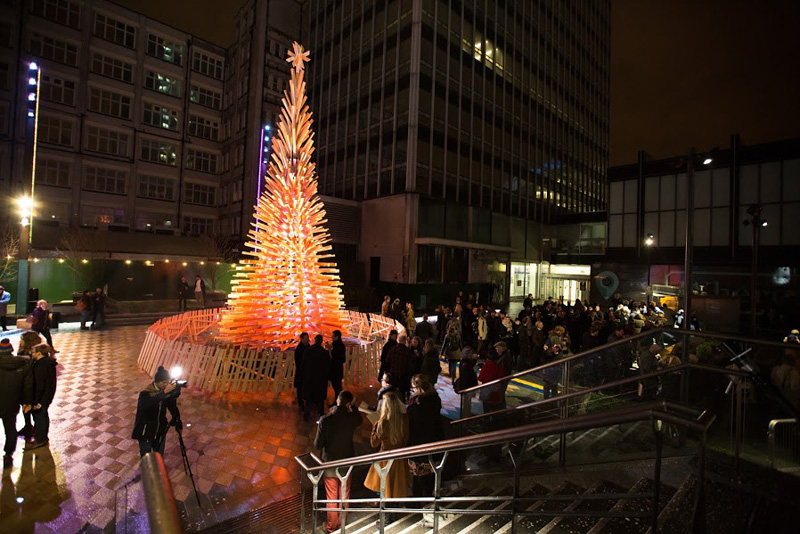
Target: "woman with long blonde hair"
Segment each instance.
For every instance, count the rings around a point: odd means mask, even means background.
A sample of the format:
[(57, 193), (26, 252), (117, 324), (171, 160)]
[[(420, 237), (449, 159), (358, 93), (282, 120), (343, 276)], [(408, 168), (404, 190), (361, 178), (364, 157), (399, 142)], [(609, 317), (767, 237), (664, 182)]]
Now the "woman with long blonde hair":
[[(379, 417), (372, 429), (370, 441), (373, 447), (379, 448), (379, 452), (400, 448), (406, 445), (409, 433), (409, 422), (404, 406), (398, 395), (393, 392), (388, 392), (384, 394)], [(408, 463), (406, 460), (395, 460), (386, 476), (385, 487), (385, 498), (400, 498), (408, 496), (408, 488), (410, 479)], [(380, 492), (380, 479), (374, 463), (370, 468), (364, 483), (366, 488), (376, 492)], [(379, 462), (381, 468), (385, 467), (386, 462)]]

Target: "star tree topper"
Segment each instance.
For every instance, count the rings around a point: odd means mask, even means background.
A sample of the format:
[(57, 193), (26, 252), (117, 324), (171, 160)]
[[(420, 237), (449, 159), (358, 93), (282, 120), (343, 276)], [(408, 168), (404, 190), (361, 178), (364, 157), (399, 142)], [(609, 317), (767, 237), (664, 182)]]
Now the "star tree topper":
[(288, 54), (286, 61), (292, 64), (293, 68), (298, 71), (304, 70), (304, 62), (310, 61), (310, 52), (304, 49), (301, 45), (294, 41), (292, 49)]

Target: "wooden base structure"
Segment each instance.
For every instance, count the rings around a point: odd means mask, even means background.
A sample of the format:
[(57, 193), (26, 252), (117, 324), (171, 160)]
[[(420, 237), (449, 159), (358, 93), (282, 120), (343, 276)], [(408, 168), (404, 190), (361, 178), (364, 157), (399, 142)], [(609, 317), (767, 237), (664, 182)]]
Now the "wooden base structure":
[[(190, 388), (208, 392), (278, 393), (292, 391), (295, 371), (293, 350), (258, 349), (217, 343), (215, 335), (219, 327), (220, 309), (191, 311), (161, 319), (149, 327), (138, 360), (139, 367), (153, 377), (159, 365), (169, 370), (176, 366), (182, 368), (182, 378), (187, 380)], [(344, 335), (350, 337), (353, 343), (347, 343), (344, 382), (345, 387), (357, 385), (364, 386), (375, 380), (379, 370), (381, 350), (391, 328), (402, 334), (406, 331), (401, 324), (391, 319), (377, 315), (347, 311), (348, 324)]]

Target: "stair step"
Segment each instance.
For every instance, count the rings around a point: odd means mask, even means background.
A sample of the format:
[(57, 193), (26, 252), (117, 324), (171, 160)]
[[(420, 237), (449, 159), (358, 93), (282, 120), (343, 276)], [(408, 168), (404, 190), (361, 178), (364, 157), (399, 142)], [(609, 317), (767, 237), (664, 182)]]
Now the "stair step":
[[(602, 498), (598, 499), (595, 498), (576, 501), (567, 510), (578, 512), (599, 512), (610, 511), (619, 501), (619, 494), (625, 491), (617, 485), (606, 481), (602, 481), (586, 493), (595, 494), (612, 494), (618, 496), (605, 499)], [(598, 521), (597, 517), (559, 517), (553, 519), (549, 524), (542, 529), (541, 534), (552, 533), (588, 532)]]
[[(527, 511), (554, 512), (551, 516), (558, 516), (557, 512), (563, 511), (572, 504), (575, 500), (567, 499), (560, 499), (556, 500), (544, 500), (535, 502)], [(545, 515), (541, 516), (525, 517), (519, 521), (520, 532), (537, 532), (550, 522), (553, 517)], [(584, 489), (569, 481), (565, 481), (547, 494), (549, 496), (577, 496), (584, 492)]]
[[(488, 533), (501, 532), (505, 529), (510, 529), (511, 525), (510, 518), (498, 516), (484, 516), (484, 531)], [(521, 494), (522, 497), (542, 497), (548, 494), (550, 490), (544, 486), (538, 484), (534, 484)], [(540, 501), (535, 501), (531, 503), (522, 503), (521, 507), (529, 507)]]

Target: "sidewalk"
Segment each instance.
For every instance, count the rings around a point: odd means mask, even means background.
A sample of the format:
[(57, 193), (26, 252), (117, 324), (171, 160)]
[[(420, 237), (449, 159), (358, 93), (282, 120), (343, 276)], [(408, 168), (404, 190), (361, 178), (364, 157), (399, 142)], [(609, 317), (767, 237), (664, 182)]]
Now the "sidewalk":
[[(22, 440), (18, 440), (13, 469), (4, 471), (0, 487), (0, 532), (114, 532), (116, 516), (121, 532), (147, 531), (138, 472), (138, 443), (130, 438), (138, 393), (151, 379), (135, 365), (146, 327), (140, 326), (121, 327), (97, 332), (76, 330), (78, 325), (70, 322), (54, 333), (54, 344), (58, 350), (58, 388), (51, 412), (50, 447), (24, 453)], [(291, 395), (212, 395), (186, 389), (178, 400), (185, 428), (183, 434), (203, 509), (199, 512), (188, 477), (184, 474), (176, 434), (169, 433), (164, 457), (175, 496), (186, 522), (196, 527), (210, 525), (299, 492), (299, 471), (293, 457), (311, 450), (317, 425), (303, 422)], [(368, 452), (369, 426), (365, 423), (358, 431), (358, 454)], [(356, 391), (356, 398), (374, 405), (374, 392)], [(19, 332), (9, 337), (17, 347)], [(19, 415), (18, 428), (24, 423)]]

